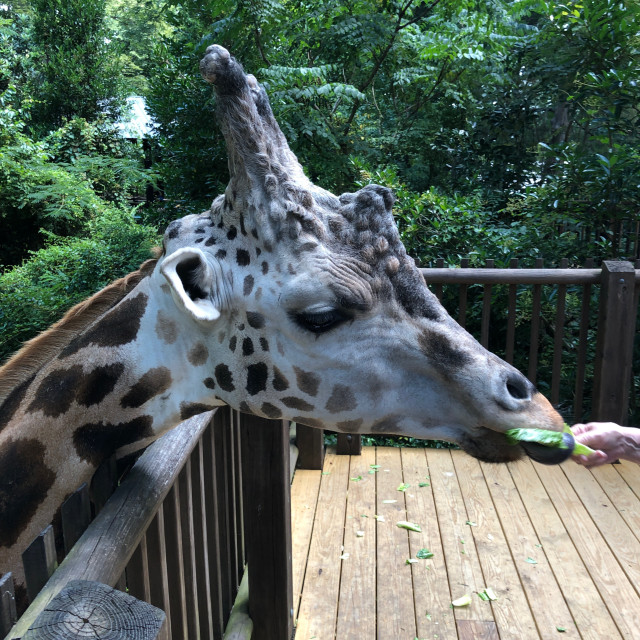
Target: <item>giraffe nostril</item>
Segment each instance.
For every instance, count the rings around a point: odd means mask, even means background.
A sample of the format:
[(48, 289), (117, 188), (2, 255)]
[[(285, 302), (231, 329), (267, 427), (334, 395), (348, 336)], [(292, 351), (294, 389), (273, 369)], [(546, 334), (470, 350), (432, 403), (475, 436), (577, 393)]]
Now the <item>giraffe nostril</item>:
[(523, 400), (531, 398), (530, 384), (526, 379), (513, 376), (506, 381), (506, 385), (507, 391), (511, 397), (517, 400)]
[(499, 405), (510, 411), (517, 411), (523, 409), (523, 404), (532, 399), (534, 392), (534, 388), (529, 380), (518, 372), (508, 372), (506, 377), (499, 384), (495, 398)]

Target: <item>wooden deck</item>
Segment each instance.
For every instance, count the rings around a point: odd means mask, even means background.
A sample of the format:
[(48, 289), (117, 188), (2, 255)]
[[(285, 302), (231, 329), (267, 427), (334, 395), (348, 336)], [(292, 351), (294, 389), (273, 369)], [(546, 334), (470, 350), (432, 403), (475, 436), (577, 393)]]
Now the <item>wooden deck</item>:
[[(329, 450), (323, 472), (297, 470), (292, 487), (294, 605), (297, 621), (296, 640), (402, 640), (584, 638), (603, 640), (640, 637), (640, 466), (624, 462), (589, 471), (569, 461), (560, 467), (544, 467), (527, 461), (506, 465), (483, 464), (457, 450), (366, 448), (359, 456), (337, 456)], [(404, 520), (420, 524), (422, 531), (414, 534), (395, 525)], [(467, 594), (471, 596), (471, 605), (452, 609), (451, 601)], [(420, 549), (428, 549), (434, 557), (407, 564)], [(490, 586), (498, 600), (484, 602), (477, 594)], [(397, 489), (402, 483), (410, 485), (404, 492)]]

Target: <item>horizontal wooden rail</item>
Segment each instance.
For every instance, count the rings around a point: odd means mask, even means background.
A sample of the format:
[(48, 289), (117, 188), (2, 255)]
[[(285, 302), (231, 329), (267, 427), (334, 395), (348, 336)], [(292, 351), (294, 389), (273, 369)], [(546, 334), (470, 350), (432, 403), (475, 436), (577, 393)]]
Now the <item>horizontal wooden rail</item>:
[(51, 600), (72, 580), (88, 580), (103, 583), (112, 587), (117, 584), (129, 560), (160, 506), (174, 484), (186, 460), (200, 439), (212, 416), (212, 411), (190, 419), (169, 432), (148, 448), (93, 522), (80, 538), (69, 554), (7, 637), (12, 638), (22, 637)]
[[(595, 284), (600, 281), (601, 269), (514, 269), (456, 268), (422, 268), (420, 270), (427, 283), (460, 284), (504, 284), (508, 285), (527, 284), (568, 284)], [(636, 277), (640, 283), (640, 273)]]

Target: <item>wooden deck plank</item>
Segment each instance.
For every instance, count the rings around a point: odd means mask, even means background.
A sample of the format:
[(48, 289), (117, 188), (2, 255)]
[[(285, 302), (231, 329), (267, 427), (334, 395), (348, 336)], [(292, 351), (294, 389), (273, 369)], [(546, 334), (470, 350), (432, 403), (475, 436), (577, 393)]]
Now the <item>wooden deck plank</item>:
[(429, 466), (431, 483), (433, 487), (436, 508), (447, 569), (451, 594), (454, 600), (468, 594), (473, 596), (470, 606), (454, 608), (455, 621), (466, 620), (487, 621), (485, 602), (472, 594), (485, 588), (484, 580), (473, 539), (466, 522), (469, 521), (450, 452), (446, 450), (426, 450), (427, 460)]
[(589, 512), (593, 520), (609, 546), (632, 585), (633, 585), (640, 596), (640, 542), (633, 533), (599, 484), (591, 471), (579, 465), (572, 464), (561, 467), (576, 492)]
[[(433, 558), (420, 560), (411, 566), (413, 581), (413, 595), (416, 614), (417, 638), (431, 638), (437, 635), (439, 640), (457, 640), (458, 636), (453, 611), (451, 607), (451, 596), (448, 582), (446, 566), (428, 466), (424, 449), (401, 449), (404, 481), (412, 486), (406, 491), (407, 520), (420, 524), (422, 533), (412, 533), (409, 537), (411, 557), (415, 558), (419, 549), (427, 549), (434, 554)], [(426, 486), (420, 487), (421, 482)]]
[(332, 452), (327, 452), (324, 465), (318, 500), (316, 520), (310, 546), (304, 585), (298, 615), (298, 623), (296, 633), (297, 640), (332, 640), (335, 636), (335, 627), (337, 614), (346, 503), (345, 496), (348, 486), (349, 456), (337, 456)]
[(344, 538), (344, 553), (349, 555), (342, 564), (336, 638), (375, 638), (376, 628), (376, 521), (374, 516), (376, 511), (376, 479), (371, 466), (376, 464), (376, 452), (374, 447), (363, 448), (362, 455), (350, 457), (349, 483)]
[(294, 619), (297, 617), (309, 552), (309, 548), (316, 514), (316, 509), (321, 479), (321, 470), (312, 470), (298, 469), (295, 473), (295, 480), (292, 485), (291, 493), (292, 529), (292, 558)]
[(624, 638), (640, 639), (640, 629), (637, 624), (640, 599), (592, 519), (590, 515), (564, 474), (562, 469), (557, 467), (543, 467), (533, 465), (543, 484), (569, 535), (572, 539), (618, 628)]
[(620, 515), (636, 538), (640, 541), (640, 498), (632, 489), (616, 469), (617, 465), (607, 464), (590, 470), (592, 474)]
[(614, 466), (616, 470), (630, 487), (638, 498), (640, 498), (640, 465), (624, 460)]
[(558, 585), (537, 535), (507, 466), (482, 463), (482, 468), (512, 554), (513, 560), (528, 599), (541, 638), (557, 638), (559, 626), (567, 630), (562, 635), (566, 638), (580, 638), (573, 621), (571, 614)]
[(478, 461), (461, 451), (451, 452), (469, 520), (473, 524), (469, 526), (469, 532), (473, 537), (480, 562), (486, 587), (491, 587), (498, 597), (495, 602), (482, 602), (487, 614), (486, 620), (494, 620), (501, 640), (537, 640), (539, 634), (498, 516), (486, 483), (492, 480), (491, 474), (486, 479)]
[[(621, 636), (592, 579), (581, 558), (578, 550), (569, 536), (557, 512), (550, 503), (549, 497), (531, 462), (524, 460), (509, 466), (510, 472), (556, 578), (583, 640), (601, 640), (605, 638), (613, 640)], [(545, 469), (541, 469), (541, 473), (545, 474)]]
[(501, 640), (498, 634), (496, 624), (493, 622), (486, 622), (470, 620), (459, 620), (458, 625), (460, 634), (459, 636), (460, 640)]
[[(378, 616), (377, 635), (378, 640), (395, 639), (410, 640), (416, 637), (415, 610), (412, 596), (413, 590), (411, 568), (405, 563), (410, 556), (409, 535), (414, 535), (396, 526), (397, 521), (407, 520), (404, 492), (398, 490), (399, 485), (404, 482), (402, 471), (400, 449), (387, 447), (377, 447), (377, 464), (381, 466), (376, 475), (377, 487), (377, 514), (385, 519), (377, 521), (377, 612)], [(396, 500), (396, 503), (385, 503), (384, 500)]]

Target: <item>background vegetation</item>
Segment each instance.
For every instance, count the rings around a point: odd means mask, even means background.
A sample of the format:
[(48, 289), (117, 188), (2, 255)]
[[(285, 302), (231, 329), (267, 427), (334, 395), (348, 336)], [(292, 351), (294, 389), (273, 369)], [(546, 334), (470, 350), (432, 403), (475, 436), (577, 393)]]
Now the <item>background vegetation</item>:
[[(392, 186), (398, 197), (395, 213), (407, 250), (425, 265), (439, 258), (456, 265), (463, 256), (476, 266), (491, 258), (504, 267), (515, 257), (526, 267), (541, 257), (547, 266), (584, 264), (584, 260), (626, 257), (635, 247), (618, 242), (622, 221), (638, 222), (640, 195), (639, 85), (640, 1), (603, 0), (429, 0), (20, 0), (0, 5), (0, 292), (0, 361), (72, 304), (140, 264), (165, 224), (174, 218), (204, 209), (227, 182), (226, 152), (215, 121), (212, 91), (200, 78), (197, 65), (209, 43), (224, 44), (267, 87), (277, 119), (312, 180), (336, 192), (355, 190), (370, 181)], [(156, 127), (150, 142), (154, 170), (144, 169), (141, 142), (123, 140), (115, 124), (126, 110), (126, 97), (143, 95)], [(162, 187), (162, 197), (146, 207), (134, 206), (149, 183)]]

